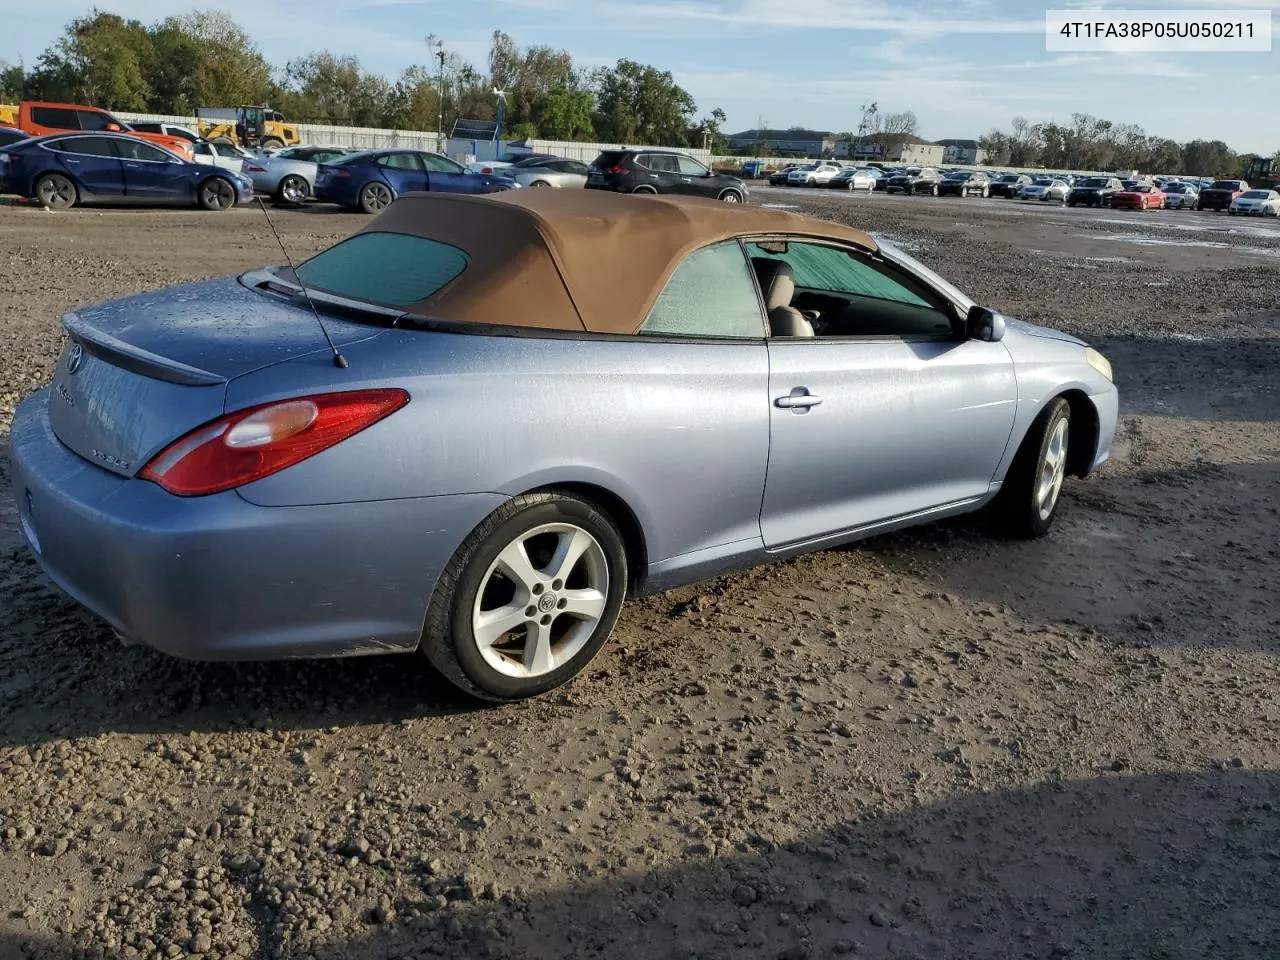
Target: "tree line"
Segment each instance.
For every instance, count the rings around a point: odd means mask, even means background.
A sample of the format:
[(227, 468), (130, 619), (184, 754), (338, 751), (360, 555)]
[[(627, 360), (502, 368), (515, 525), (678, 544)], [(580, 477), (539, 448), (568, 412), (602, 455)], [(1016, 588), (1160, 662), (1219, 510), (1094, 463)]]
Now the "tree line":
[(979, 147), (986, 151), (989, 164), (999, 166), (1094, 170), (1138, 170), (1146, 172), (1208, 176), (1239, 176), (1252, 155), (1238, 154), (1222, 141), (1193, 140), (1184, 143), (1148, 134), (1136, 124), (1117, 123), (1077, 112), (1066, 125), (1051, 122), (1033, 123), (1024, 117), (1014, 117), (1008, 131), (994, 129), (978, 140)]
[(724, 112), (715, 108), (698, 121), (696, 102), (665, 70), (622, 58), (611, 67), (586, 69), (576, 66), (569, 52), (542, 45), (520, 49), (508, 34), (495, 30), (484, 70), (474, 66), (432, 36), (424, 38), (424, 62), (407, 67), (393, 80), (364, 68), (356, 57), (318, 50), (276, 66), (268, 62), (248, 33), (226, 12), (196, 10), (148, 24), (95, 9), (86, 16), (73, 19), (30, 69), (0, 62), (0, 103), (24, 99), (79, 102), (119, 111), (191, 116), (197, 108), (269, 103), (292, 121), (434, 131), (442, 118), (446, 134), (458, 118), (494, 120), (498, 109), (494, 88), (507, 92), (503, 112), (504, 138), (540, 137), (545, 139), (648, 143), (673, 146), (721, 146)]

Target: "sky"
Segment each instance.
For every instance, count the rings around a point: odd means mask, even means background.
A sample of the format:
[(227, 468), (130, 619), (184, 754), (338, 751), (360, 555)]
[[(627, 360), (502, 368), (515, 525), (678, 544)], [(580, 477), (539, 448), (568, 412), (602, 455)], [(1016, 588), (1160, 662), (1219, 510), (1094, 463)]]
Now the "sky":
[[(1149, 133), (1177, 140), (1220, 139), (1239, 151), (1270, 154), (1280, 150), (1280, 123), (1275, 120), (1276, 91), (1280, 91), (1280, 38), (1269, 53), (1046, 53), (1043, 7), (1016, 0), (624, 0), (305, 0), (208, 0), (198, 6), (225, 10), (250, 31), (273, 66), (317, 49), (358, 56), (364, 67), (393, 77), (406, 65), (428, 61), (422, 37), (432, 32), (476, 66), (485, 65), (491, 31), (503, 29), (521, 46), (544, 44), (566, 49), (584, 66), (606, 65), (624, 57), (669, 70), (698, 103), (700, 116), (719, 106), (729, 117), (724, 131), (795, 126), (838, 131), (857, 128), (860, 105), (875, 101), (881, 113), (914, 110), (921, 135), (927, 139), (974, 138), (1021, 115), (1032, 121), (1066, 121), (1076, 112), (1141, 125)], [(0, 0), (0, 59), (31, 65), (71, 18), (86, 14), (89, 5), (73, 0)], [(1280, 33), (1280, 0), (1052, 0), (1052, 8), (1272, 10), (1273, 26)], [(149, 23), (182, 9), (171, 0), (98, 0), (100, 8)]]

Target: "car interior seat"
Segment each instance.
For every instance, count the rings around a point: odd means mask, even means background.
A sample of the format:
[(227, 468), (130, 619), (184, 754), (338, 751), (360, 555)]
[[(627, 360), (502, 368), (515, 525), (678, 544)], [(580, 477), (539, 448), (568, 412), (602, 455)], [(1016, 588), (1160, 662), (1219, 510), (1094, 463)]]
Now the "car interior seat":
[(794, 273), (790, 265), (783, 261), (767, 258), (752, 258), (751, 262), (763, 292), (771, 337), (815, 337), (813, 325), (799, 310), (790, 305), (795, 293)]

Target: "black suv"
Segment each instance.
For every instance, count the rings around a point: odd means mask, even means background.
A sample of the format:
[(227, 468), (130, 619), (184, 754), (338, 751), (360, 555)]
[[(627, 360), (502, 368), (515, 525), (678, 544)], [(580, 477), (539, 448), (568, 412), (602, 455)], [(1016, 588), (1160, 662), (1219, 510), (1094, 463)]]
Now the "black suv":
[(989, 196), (990, 180), (987, 174), (981, 171), (955, 171), (945, 175), (938, 185), (938, 195), (957, 195), (963, 197), (974, 196), (985, 197)]
[(1109, 207), (1111, 196), (1124, 188), (1118, 178), (1096, 177), (1090, 177), (1077, 182), (1068, 192), (1066, 198), (1067, 205), (1073, 207), (1078, 205), (1102, 207)]
[(913, 168), (890, 177), (886, 185), (886, 190), (890, 193), (901, 192), (905, 194), (930, 194), (937, 197), (939, 191), (939, 185), (942, 179), (940, 173), (934, 168)]
[(1032, 182), (1032, 178), (1024, 174), (1005, 174), (992, 181), (989, 187), (989, 195), (992, 197), (1017, 198), (1023, 186)]
[(675, 150), (652, 149), (604, 150), (589, 167), (585, 188), (627, 193), (688, 195), (708, 197), (734, 203), (746, 203), (748, 192), (744, 181), (737, 177), (715, 173), (690, 156)]

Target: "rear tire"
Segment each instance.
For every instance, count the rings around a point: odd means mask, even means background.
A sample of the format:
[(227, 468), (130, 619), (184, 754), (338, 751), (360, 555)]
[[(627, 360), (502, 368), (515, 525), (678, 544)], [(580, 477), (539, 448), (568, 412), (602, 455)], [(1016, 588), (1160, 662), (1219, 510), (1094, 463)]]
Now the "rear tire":
[(1009, 536), (1028, 539), (1044, 536), (1052, 525), (1058, 505), (1068, 457), (1070, 433), (1070, 406), (1063, 398), (1054, 398), (1037, 418), (1028, 431), (1010, 467), (994, 505), (1000, 527)]
[(198, 203), (201, 208), (207, 211), (218, 212), (224, 211), (235, 206), (237, 197), (234, 185), (224, 177), (214, 176), (207, 179), (199, 185), (197, 192)]
[(306, 201), (310, 195), (310, 187), (303, 177), (296, 175), (288, 175), (282, 179), (277, 189), (277, 199), (285, 203), (300, 204)]
[(51, 210), (62, 210), (72, 208), (79, 200), (78, 191), (74, 183), (66, 176), (54, 173), (42, 176), (36, 182), (34, 191), (35, 197), (43, 206)]
[(657, 190), (650, 186), (642, 185), (633, 189), (632, 193), (640, 195), (657, 195)]
[(361, 188), (358, 198), (359, 208), (366, 214), (376, 214), (380, 212), (392, 203), (394, 198), (389, 187), (378, 181), (368, 183)]
[(570, 680), (585, 668), (610, 636), (624, 601), (628, 577), (626, 548), (613, 521), (592, 502), (569, 492), (551, 490), (517, 496), (500, 506), (467, 537), (443, 571), (430, 602), (421, 642), (423, 654), (447, 680), (471, 696), (495, 702), (513, 701), (541, 694)]
[(267, 138), (261, 142), (261, 146), (263, 149), (274, 150), (282, 149), (285, 145), (282, 141), (276, 138)]
[(530, 184), (530, 188), (547, 188), (551, 185), (545, 181), (535, 181)]

